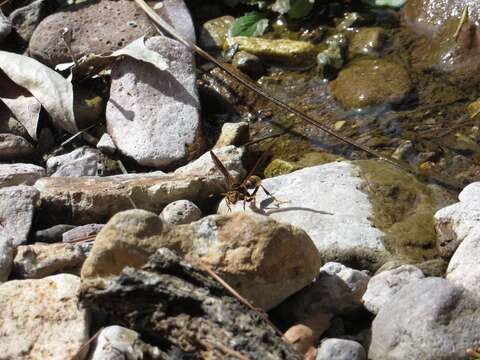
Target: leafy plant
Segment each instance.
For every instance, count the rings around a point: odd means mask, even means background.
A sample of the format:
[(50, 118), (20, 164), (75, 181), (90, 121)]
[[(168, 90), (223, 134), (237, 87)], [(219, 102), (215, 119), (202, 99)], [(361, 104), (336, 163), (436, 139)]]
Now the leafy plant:
[(263, 13), (256, 11), (252, 11), (239, 18), (234, 21), (229, 31), (229, 35), (233, 37), (238, 36), (260, 36), (264, 34), (269, 25), (269, 21)]

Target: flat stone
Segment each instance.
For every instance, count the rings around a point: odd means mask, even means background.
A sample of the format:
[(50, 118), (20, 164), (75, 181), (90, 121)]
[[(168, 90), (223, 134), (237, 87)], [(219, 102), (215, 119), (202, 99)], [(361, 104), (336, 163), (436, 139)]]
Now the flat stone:
[(204, 148), (204, 144), (199, 113), (200, 105), (197, 90), (194, 57), (191, 51), (177, 41), (164, 37), (152, 37), (145, 42), (147, 48), (159, 52), (166, 60), (170, 68), (163, 72), (148, 64), (129, 58), (125, 58), (115, 63), (112, 68), (112, 81), (106, 113), (107, 130), (121, 153), (132, 158), (142, 165), (163, 169), (184, 164), (200, 155)]
[(80, 148), (76, 149), (69, 153), (49, 158), (46, 163), (47, 167), (47, 172), (53, 177), (69, 177), (92, 176), (96, 176), (99, 169), (99, 155), (99, 151), (85, 146)]
[(98, 234), (104, 226), (104, 224), (85, 224), (87, 225), (78, 226), (62, 234), (62, 242), (66, 243), (74, 241), (78, 239)]
[(164, 221), (169, 224), (175, 225), (188, 224), (195, 221), (199, 220), (202, 216), (202, 212), (193, 202), (186, 200), (178, 200), (167, 205), (162, 211), (159, 217)]
[(211, 215), (191, 224), (169, 227), (164, 225), (157, 215), (141, 210), (131, 210), (115, 215), (97, 236), (92, 250), (82, 268), (82, 279), (117, 274), (126, 266), (141, 267), (158, 247), (167, 247), (195, 261), (200, 260), (215, 271), (234, 288), (257, 305), (265, 309), (270, 309), (312, 281), (320, 266), (320, 255), (305, 232), (290, 225), (279, 223), (267, 217), (255, 214), (235, 214), (231, 216)]
[(350, 340), (330, 338), (322, 341), (321, 345), (318, 350), (316, 360), (367, 360), (365, 349), (358, 342)]
[(49, 16), (42, 21), (33, 34), (29, 46), (29, 52), (31, 56), (52, 67), (60, 63), (72, 62), (64, 42), (59, 38), (59, 32), (66, 27), (73, 31), (73, 38), (71, 44), (73, 55), (77, 59), (90, 53), (99, 54), (110, 53), (123, 47), (142, 36), (155, 36), (156, 31), (143, 11), (133, 2), (126, 0), (115, 1), (109, 0), (103, 0), (94, 2), (79, 4)]
[[(215, 166), (209, 154), (207, 153), (200, 158), (172, 174), (157, 173), (118, 175), (120, 176), (67, 178), (63, 177), (47, 178), (42, 178), (35, 183), (35, 187), (40, 190), (42, 223), (46, 226), (60, 223), (83, 224), (105, 222), (118, 212), (132, 208), (132, 200), (137, 207), (158, 213), (168, 204), (176, 200), (187, 199), (199, 205), (211, 195), (225, 191), (226, 184), (223, 176)], [(241, 161), (243, 150), (235, 147), (228, 147), (217, 150), (217, 155), (235, 179), (239, 179), (244, 170)]]
[(39, 192), (34, 187), (26, 186), (17, 186), (13, 187), (8, 187), (0, 189), (0, 213), (0, 227), (2, 231), (2, 234), (11, 239), (11, 242), (15, 247), (26, 242), (32, 226), (35, 207), (39, 197)]
[[(46, 359), (57, 360), (72, 359), (80, 350), (82, 346), (89, 338), (89, 315), (79, 302), (80, 279), (73, 275), (61, 274), (42, 279), (30, 280), (13, 280), (0, 285), (0, 330), (2, 337), (0, 344), (0, 352), (5, 359)], [(85, 358), (88, 351), (87, 346), (77, 358), (81, 360)]]
[(5, 16), (1, 10), (0, 11), (0, 42), (4, 40), (11, 32), (12, 28), (10, 20)]
[(29, 42), (35, 29), (46, 16), (49, 15), (52, 10), (48, 0), (37, 0), (31, 2), (27, 5), (19, 8), (15, 10), (9, 15), (9, 19), (14, 29), (21, 39), (27, 43)]
[(480, 325), (480, 305), (477, 294), (473, 295), (462, 288), (454, 286), (447, 280), (432, 277), (418, 280), (406, 285), (397, 293), (395, 297), (381, 308), (372, 325), (372, 337), (368, 355), (368, 359), (375, 360), (418, 359), (427, 360), (447, 359), (452, 360), (463, 360), (467, 359), (466, 349), (470, 348), (477, 344), (480, 340), (478, 329)]
[(36, 231), (35, 236), (35, 241), (38, 242), (49, 243), (62, 242), (62, 234), (76, 227), (73, 225), (64, 224), (60, 224), (45, 229)]
[(30, 158), (34, 152), (34, 147), (26, 140), (22, 137), (16, 135), (5, 133), (0, 133), (0, 161), (22, 160)]
[(13, 272), (17, 277), (30, 279), (41, 278), (57, 273), (64, 272), (78, 272), (86, 257), (82, 247), (78, 244), (68, 244), (59, 243), (55, 244), (45, 244), (23, 245), (17, 247), (13, 265)]
[(41, 167), (32, 164), (22, 163), (18, 163), (14, 164), (0, 164), (0, 187), (4, 187), (20, 185), (33, 185), (37, 180), (45, 175), (45, 169)]
[(400, 290), (406, 285), (413, 281), (421, 279), (425, 277), (422, 271), (417, 267), (410, 265), (402, 265), (400, 267), (382, 272), (372, 277), (369, 282), (367, 289), (362, 298), (363, 303), (370, 312), (377, 314), (384, 305), (393, 299)]

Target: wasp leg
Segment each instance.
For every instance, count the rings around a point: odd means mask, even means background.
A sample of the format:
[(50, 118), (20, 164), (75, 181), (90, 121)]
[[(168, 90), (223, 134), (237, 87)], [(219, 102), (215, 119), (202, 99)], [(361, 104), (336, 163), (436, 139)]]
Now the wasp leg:
[(271, 194), (263, 185), (259, 185), (266, 194), (268, 196), (273, 199), (273, 200), (279, 204), (286, 203), (290, 202), (288, 201), (280, 200)]

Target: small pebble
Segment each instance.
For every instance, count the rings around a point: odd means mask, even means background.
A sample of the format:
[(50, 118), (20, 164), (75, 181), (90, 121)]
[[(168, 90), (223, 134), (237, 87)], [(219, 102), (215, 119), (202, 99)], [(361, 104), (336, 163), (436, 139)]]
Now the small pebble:
[(188, 200), (178, 200), (167, 205), (160, 214), (160, 218), (164, 221), (169, 224), (176, 225), (187, 224), (199, 220), (202, 216), (201, 210), (192, 202)]

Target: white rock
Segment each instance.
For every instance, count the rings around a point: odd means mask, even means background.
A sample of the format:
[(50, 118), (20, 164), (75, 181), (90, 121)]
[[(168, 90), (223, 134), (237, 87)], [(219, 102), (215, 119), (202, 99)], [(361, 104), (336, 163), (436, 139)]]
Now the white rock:
[(45, 176), (45, 169), (41, 167), (32, 164), (22, 163), (17, 163), (15, 164), (0, 164), (0, 187), (14, 186), (19, 185), (33, 185), (35, 181), (44, 176)]
[(14, 252), (14, 248), (12, 244), (10, 239), (0, 233), (0, 283), (8, 280), (12, 268)]
[(238, 123), (227, 123), (223, 124), (221, 132), (219, 138), (215, 144), (214, 149), (223, 147), (231, 145), (240, 146), (244, 143), (248, 141), (249, 137), (249, 124), (246, 122), (240, 122)]
[(0, 10), (0, 42), (4, 40), (11, 32), (12, 26), (10, 21), (3, 13), (1, 9)]
[(22, 186), (6, 187), (0, 189), (0, 227), (3, 235), (7, 238), (11, 238), (11, 242), (15, 246), (22, 244), (26, 242), (32, 225), (35, 206), (39, 198), (39, 192), (34, 187), (20, 185)]
[(451, 282), (477, 294), (477, 296), (480, 292), (480, 227), (476, 227), (460, 244), (450, 260), (447, 270), (446, 279)]
[(81, 147), (69, 153), (62, 155), (49, 158), (46, 163), (48, 173), (53, 173), (51, 177), (69, 177), (92, 176), (98, 175), (98, 151), (95, 150), (88, 147)]
[[(40, 359), (59, 360), (72, 359), (89, 338), (89, 318), (88, 313), (79, 302), (80, 277), (68, 274), (61, 274), (38, 280), (15, 280), (4, 283), (0, 287), (0, 332), (2, 336), (0, 343), (0, 356), (4, 359)], [(88, 348), (77, 359), (84, 359)]]
[(104, 133), (101, 137), (99, 141), (96, 146), (99, 150), (107, 154), (112, 154), (116, 151), (116, 147), (114, 143), (112, 138), (106, 133)]
[(139, 164), (158, 168), (167, 167), (184, 163), (200, 155), (204, 147), (199, 111), (200, 105), (196, 85), (194, 57), (190, 50), (176, 41), (165, 37), (152, 37), (145, 42), (149, 49), (159, 52), (166, 60), (169, 65), (169, 70), (161, 71), (148, 64), (129, 58), (116, 62), (112, 69), (112, 81), (109, 100), (106, 111), (107, 130), (120, 152), (136, 160)]
[(330, 338), (323, 341), (320, 346), (318, 350), (316, 360), (366, 360), (366, 353), (364, 348), (357, 342), (350, 340), (338, 339), (334, 338)]
[(200, 209), (192, 202), (188, 200), (178, 200), (167, 205), (161, 212), (160, 217), (167, 223), (174, 225), (187, 224), (198, 220), (202, 217), (202, 213)]
[(469, 234), (472, 230), (480, 224), (480, 182), (470, 184), (464, 188), (459, 197), (460, 202), (454, 204), (439, 210), (435, 214), (435, 227), (438, 235), (437, 246), (441, 255), (445, 257), (450, 257), (458, 246)]
[(142, 342), (138, 333), (132, 330), (119, 326), (110, 326), (103, 329), (93, 344), (93, 349), (89, 358), (89, 360), (100, 360), (145, 359), (144, 354), (147, 353), (151, 359), (159, 358), (160, 352), (158, 348), (150, 346)]
[(363, 296), (362, 300), (366, 308), (372, 313), (377, 314), (384, 305), (389, 301), (394, 298), (395, 294), (405, 286), (411, 282), (424, 278), (424, 275), (422, 271), (416, 267), (411, 265), (403, 265), (394, 269), (382, 272), (380, 274), (373, 276), (370, 280), (366, 291)]
[[(384, 233), (373, 226), (371, 219), (374, 215), (372, 206), (366, 193), (359, 190), (364, 181), (358, 176), (358, 169), (351, 162), (336, 162), (302, 169), (289, 174), (267, 179), (262, 182), (265, 188), (283, 203), (277, 205), (260, 189), (257, 194), (257, 206), (261, 211), (279, 221), (287, 222), (305, 230), (312, 239), (325, 260), (347, 260), (352, 258), (377, 259), (388, 254), (383, 244)], [(218, 213), (228, 213), (228, 208), (223, 200), (219, 207)], [(232, 207), (232, 211), (243, 211), (243, 204), (239, 203)]]
[(196, 38), (194, 25), (189, 11), (184, 1), (182, 0), (164, 0), (157, 6), (155, 8), (158, 14), (171, 25), (185, 38), (194, 44), (196, 42)]

